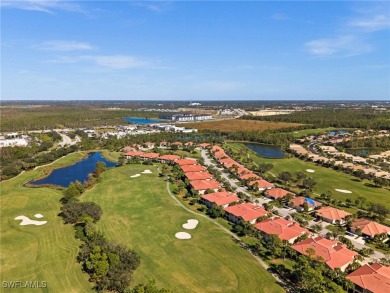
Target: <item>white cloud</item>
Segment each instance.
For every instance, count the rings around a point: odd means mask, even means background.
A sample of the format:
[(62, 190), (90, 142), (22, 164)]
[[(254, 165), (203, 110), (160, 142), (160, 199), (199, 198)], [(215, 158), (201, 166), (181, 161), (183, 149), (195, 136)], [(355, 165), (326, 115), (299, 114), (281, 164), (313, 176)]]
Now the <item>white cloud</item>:
[(123, 55), (96, 55), (94, 56), (84, 56), (83, 58), (87, 60), (90, 60), (100, 66), (116, 69), (124, 69), (144, 67), (148, 66), (149, 64), (148, 62), (139, 58), (131, 56)]
[(288, 18), (287, 16), (281, 13), (276, 13), (271, 16), (272, 19), (281, 21), (282, 20), (287, 20)]
[(79, 56), (73, 56), (75, 57), (67, 56), (62, 56), (55, 59), (49, 60), (49, 63), (60, 63), (64, 64), (69, 63), (90, 63), (98, 66), (107, 68), (112, 69), (121, 69), (144, 68), (157, 68), (159, 67), (154, 67), (152, 63), (144, 59), (132, 56), (126, 55), (83, 55)]
[(359, 55), (371, 51), (371, 46), (362, 42), (363, 41), (355, 36), (351, 35), (341, 36), (334, 38), (325, 38), (313, 40), (306, 43), (305, 45), (310, 54), (320, 56), (328, 56), (338, 54), (349, 56)]
[(369, 17), (351, 20), (348, 24), (349, 26), (361, 28), (368, 31), (376, 31), (390, 28), (390, 15), (380, 14)]
[(167, 9), (171, 4), (171, 2), (161, 2), (143, 1), (139, 1), (135, 2), (130, 3), (134, 6), (147, 9), (148, 10), (155, 13), (161, 13), (167, 10)]
[(1, 0), (0, 5), (1, 8), (10, 8), (24, 10), (44, 12), (46, 13), (53, 14), (55, 10), (62, 10), (78, 12), (82, 12), (81, 6), (73, 1), (55, 0)]
[(70, 41), (58, 40), (55, 40), (51, 41), (47, 41), (35, 46), (39, 49), (47, 51), (72, 51), (87, 50), (91, 50), (95, 49), (93, 46), (88, 43), (84, 42)]

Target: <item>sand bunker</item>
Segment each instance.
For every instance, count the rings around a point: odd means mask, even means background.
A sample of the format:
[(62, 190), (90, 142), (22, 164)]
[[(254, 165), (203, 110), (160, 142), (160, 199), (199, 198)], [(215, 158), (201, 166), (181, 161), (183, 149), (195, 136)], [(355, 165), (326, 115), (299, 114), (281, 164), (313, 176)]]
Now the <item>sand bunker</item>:
[(316, 171), (312, 169), (306, 169), (306, 172), (313, 173)]
[(145, 170), (141, 173), (146, 174), (152, 174), (152, 171), (147, 169), (148, 170)]
[(34, 217), (37, 218), (42, 218), (45, 217), (41, 214), (35, 214)]
[(334, 189), (337, 191), (343, 193), (349, 193), (347, 194), (352, 193), (352, 191), (340, 189)]
[(175, 234), (175, 237), (179, 239), (191, 239), (191, 235), (189, 233), (185, 232), (179, 232)]
[(184, 224), (181, 226), (186, 229), (195, 229), (199, 222), (199, 221), (194, 219), (190, 219), (186, 221), (188, 222)]
[(47, 221), (40, 221), (32, 220), (29, 218), (23, 215), (16, 217), (15, 220), (21, 220), (23, 221), (19, 224), (23, 226), (28, 225), (43, 225), (47, 223)]
[(129, 177), (134, 178), (141, 176), (141, 174), (136, 174)]

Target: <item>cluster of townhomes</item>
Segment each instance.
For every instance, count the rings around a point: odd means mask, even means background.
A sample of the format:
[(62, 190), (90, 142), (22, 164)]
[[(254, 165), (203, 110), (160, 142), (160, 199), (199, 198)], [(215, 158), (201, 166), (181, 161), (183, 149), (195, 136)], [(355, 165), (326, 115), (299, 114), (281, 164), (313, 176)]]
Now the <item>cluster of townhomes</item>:
[[(331, 269), (339, 268), (342, 272), (355, 260), (358, 253), (349, 249), (346, 245), (334, 240), (330, 240), (311, 232), (294, 221), (275, 216), (261, 205), (250, 202), (242, 203), (237, 194), (225, 190), (222, 184), (216, 180), (210, 172), (195, 159), (181, 157), (173, 154), (163, 155), (157, 153), (144, 151), (154, 147), (154, 143), (144, 143), (142, 151), (137, 148), (141, 146), (126, 147), (124, 155), (127, 158), (137, 157), (141, 160), (147, 160), (179, 166), (188, 180), (190, 187), (200, 195), (200, 201), (208, 207), (217, 206), (223, 208), (227, 219), (236, 224), (242, 221), (250, 223), (266, 237), (270, 235), (276, 235), (280, 239), (289, 242), (292, 248), (301, 254), (312, 256), (311, 253), (322, 258), (324, 263)], [(316, 209), (315, 213), (317, 217), (332, 224), (345, 224), (346, 217), (351, 213), (329, 206), (324, 206), (320, 203), (310, 198), (299, 196), (288, 190), (278, 187), (264, 179), (228, 156), (222, 147), (216, 145), (212, 146), (207, 143), (202, 143), (195, 147), (208, 150), (219, 166), (223, 167), (233, 174), (249, 188), (263, 192), (265, 196), (274, 199), (285, 199), (290, 193), (292, 197), (289, 204), (298, 211), (302, 211), (305, 204), (311, 210)], [(356, 286), (356, 292), (384, 292), (375, 289), (378, 283), (390, 293), (390, 268), (377, 263), (365, 265), (347, 276)], [(375, 222), (365, 219), (358, 219), (353, 222), (351, 230), (359, 229), (364, 236), (369, 237), (385, 233), (390, 235), (390, 228)], [(177, 147), (196, 146), (193, 142), (182, 143), (176, 142)], [(296, 242), (297, 238), (307, 233), (309, 238)], [(377, 280), (374, 285), (364, 279), (371, 280)], [(168, 143), (162, 142), (159, 147), (166, 147)]]

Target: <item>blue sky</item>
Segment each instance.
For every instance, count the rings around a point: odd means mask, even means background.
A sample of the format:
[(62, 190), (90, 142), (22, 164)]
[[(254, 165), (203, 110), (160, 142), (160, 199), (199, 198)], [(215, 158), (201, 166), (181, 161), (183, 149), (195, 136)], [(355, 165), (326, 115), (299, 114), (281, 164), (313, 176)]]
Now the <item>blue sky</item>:
[(61, 99), (127, 99), (206, 100), (231, 99), (238, 100), (257, 99), (261, 100), (340, 99), (390, 99), (390, 2), (336, 1), (253, 1), (249, 2), (217, 1), (173, 1), (169, 2), (135, 1), (97, 1), (1, 0), (1, 100), (32, 99), (56, 100)]

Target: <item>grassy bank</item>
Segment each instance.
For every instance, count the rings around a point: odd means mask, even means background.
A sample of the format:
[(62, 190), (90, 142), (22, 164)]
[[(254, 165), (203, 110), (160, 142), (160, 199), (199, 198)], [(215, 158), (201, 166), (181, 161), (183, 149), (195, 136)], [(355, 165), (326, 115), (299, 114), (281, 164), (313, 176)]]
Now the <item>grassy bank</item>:
[[(0, 218), (1, 222), (0, 231), (1, 239), (0, 248), (1, 254), (0, 267), (1, 281), (47, 281), (47, 288), (34, 289), (34, 292), (92, 292), (87, 275), (83, 274), (80, 265), (75, 261), (80, 242), (74, 238), (74, 231), (72, 226), (64, 225), (59, 215), (61, 191), (45, 188), (30, 188), (22, 187), (23, 183), (42, 175), (43, 171), (48, 172), (55, 168), (62, 167), (74, 163), (84, 156), (78, 152), (67, 156), (47, 166), (31, 171), (26, 172), (13, 179), (0, 183), (1, 192), (0, 201), (1, 213)], [(45, 216), (39, 220), (46, 220), (47, 224), (40, 226), (29, 225), (20, 227), (20, 222), (13, 219), (18, 216), (23, 215), (35, 220), (34, 215), (39, 213)], [(28, 292), (26, 288), (8, 289), (3, 288), (1, 292)]]
[[(104, 212), (98, 226), (109, 238), (127, 244), (141, 255), (141, 265), (135, 273), (133, 284), (144, 281), (147, 277), (151, 276), (155, 278), (159, 286), (171, 289), (177, 292), (283, 292), (283, 289), (276, 285), (275, 281), (248, 252), (239, 247), (228, 235), (209, 222), (182, 209), (169, 195), (166, 188), (166, 182), (158, 176), (158, 172), (156, 166), (127, 165), (103, 173), (103, 181), (85, 193), (83, 200), (90, 200), (100, 204)], [(189, 219), (199, 219), (199, 224), (195, 230), (186, 230), (181, 227)], [(192, 236), (192, 240), (182, 240), (176, 239), (174, 234), (181, 231), (189, 232)], [(145, 169), (153, 170), (153, 174), (140, 174)], [(129, 178), (136, 173), (142, 176), (135, 178)]]
[[(273, 164), (272, 174), (277, 175), (285, 170), (289, 172), (294, 176), (298, 172), (303, 172), (314, 179), (317, 183), (314, 187), (314, 192), (318, 194), (330, 192), (334, 198), (339, 199), (344, 201), (348, 198), (355, 199), (360, 196), (366, 198), (367, 202), (372, 202), (379, 203), (390, 209), (390, 203), (388, 200), (390, 190), (387, 188), (382, 188), (372, 187), (370, 182), (366, 180), (360, 182), (356, 177), (346, 174), (342, 172), (320, 166), (312, 162), (307, 162), (296, 158), (272, 159), (263, 158), (259, 156), (254, 152), (246, 148), (243, 144), (237, 143), (229, 143), (228, 146), (247, 151), (253, 161), (258, 164), (263, 163)], [(352, 191), (352, 194), (343, 193), (335, 191), (335, 189), (342, 189)], [(311, 169), (315, 171), (314, 173), (310, 173), (306, 172), (307, 169)]]

